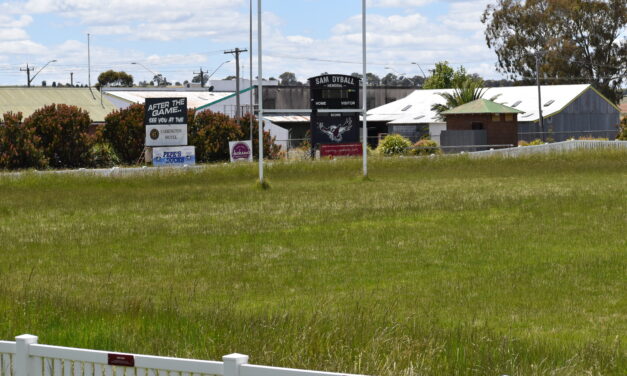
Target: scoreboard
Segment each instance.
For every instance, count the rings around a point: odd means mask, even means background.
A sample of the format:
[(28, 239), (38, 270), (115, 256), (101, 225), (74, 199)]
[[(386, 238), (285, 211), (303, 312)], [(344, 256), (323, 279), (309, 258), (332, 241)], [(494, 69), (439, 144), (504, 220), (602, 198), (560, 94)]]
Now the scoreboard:
[[(312, 146), (328, 144), (355, 143), (359, 142), (359, 92), (360, 78), (346, 75), (322, 75), (315, 77), (309, 78), (311, 114), (311, 124)], [(355, 113), (337, 112), (317, 112), (321, 109), (355, 109)]]

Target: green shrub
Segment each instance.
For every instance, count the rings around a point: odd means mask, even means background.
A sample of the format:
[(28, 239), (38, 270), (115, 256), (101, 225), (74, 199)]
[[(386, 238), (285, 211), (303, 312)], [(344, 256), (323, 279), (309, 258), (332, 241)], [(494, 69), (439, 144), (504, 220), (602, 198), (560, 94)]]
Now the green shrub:
[(224, 114), (210, 111), (203, 111), (195, 115), (192, 122), (188, 121), (188, 135), (189, 145), (196, 146), (196, 160), (199, 162), (205, 162), (229, 160), (229, 141), (241, 140), (246, 136), (239, 125), (235, 121), (235, 120)]
[(536, 139), (532, 141), (527, 144), (531, 146), (542, 145), (546, 143), (540, 139)]
[(107, 143), (112, 147), (122, 163), (127, 164), (136, 164), (141, 155), (145, 145), (144, 106), (141, 104), (133, 104), (127, 108), (114, 111), (105, 117), (105, 123), (101, 133), (101, 141)]
[(81, 167), (88, 166), (90, 161), (90, 150), (96, 138), (89, 135), (91, 120), (87, 112), (77, 107), (63, 104), (52, 104), (37, 110), (30, 116), (24, 120), (24, 126), (33, 132), (35, 145), (40, 149), (52, 167)]
[(120, 164), (120, 159), (115, 150), (109, 143), (98, 143), (94, 144), (90, 150), (90, 157), (91, 161), (90, 165), (93, 167), (112, 167)]
[(390, 134), (385, 137), (379, 144), (377, 148), (379, 154), (388, 156), (395, 155), (403, 155), (407, 153), (407, 149), (412, 146), (410, 140), (400, 135), (396, 134)]
[(36, 145), (39, 141), (39, 137), (35, 136), (33, 130), (24, 126), (21, 113), (17, 113), (8, 112), (3, 115), (3, 124), (0, 124), (0, 168), (7, 169), (32, 168), (42, 168), (47, 166), (48, 162), (43, 153)]
[(441, 151), (438, 145), (435, 141), (428, 139), (423, 139), (416, 142), (413, 146), (416, 148), (411, 150), (411, 155), (425, 155), (440, 154)]
[(524, 147), (525, 146), (529, 146), (529, 142), (525, 141), (526, 140), (522, 140), (518, 142), (518, 146)]

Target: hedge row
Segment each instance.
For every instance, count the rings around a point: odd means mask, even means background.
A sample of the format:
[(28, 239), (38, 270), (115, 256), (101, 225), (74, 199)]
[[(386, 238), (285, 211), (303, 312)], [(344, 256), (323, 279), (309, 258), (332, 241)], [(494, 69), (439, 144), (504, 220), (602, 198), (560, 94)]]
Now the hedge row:
[[(3, 114), (3, 124), (0, 124), (0, 169), (47, 168), (108, 167), (119, 164), (132, 165), (140, 162), (145, 140), (144, 114), (143, 105), (135, 104), (125, 109), (114, 111), (106, 117), (104, 125), (94, 130), (90, 128), (92, 123), (88, 113), (75, 106), (53, 104), (40, 109), (24, 120), (22, 114), (10, 112)], [(188, 143), (196, 147), (196, 159), (200, 162), (224, 161), (229, 159), (228, 141), (246, 139), (251, 127), (249, 116), (242, 119), (239, 126), (234, 119), (222, 114), (205, 111), (197, 115), (190, 109), (188, 121)], [(280, 148), (268, 132), (264, 132), (264, 155), (269, 158), (279, 158)], [(253, 134), (257, 135), (258, 123), (253, 121)], [(257, 152), (257, 138), (254, 147)]]

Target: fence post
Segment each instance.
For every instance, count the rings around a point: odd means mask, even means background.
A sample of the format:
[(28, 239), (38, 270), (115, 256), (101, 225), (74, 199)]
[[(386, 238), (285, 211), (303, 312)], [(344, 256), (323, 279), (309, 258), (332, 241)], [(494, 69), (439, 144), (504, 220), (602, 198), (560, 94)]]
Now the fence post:
[(30, 344), (37, 344), (38, 337), (33, 335), (26, 334), (15, 337), (16, 347), (16, 352), (14, 360), (14, 366), (15, 376), (41, 376), (39, 375), (31, 375), (30, 363), (30, 353), (29, 348)]
[(240, 365), (248, 363), (249, 356), (236, 353), (223, 356), (224, 372), (224, 376), (240, 376)]

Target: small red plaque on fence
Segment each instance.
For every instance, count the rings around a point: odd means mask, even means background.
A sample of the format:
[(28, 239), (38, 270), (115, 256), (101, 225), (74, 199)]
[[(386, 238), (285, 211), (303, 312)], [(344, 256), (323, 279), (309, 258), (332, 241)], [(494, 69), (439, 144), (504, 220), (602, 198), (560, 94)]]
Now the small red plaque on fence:
[(135, 363), (134, 362), (134, 355), (108, 353), (108, 365), (123, 366), (134, 367)]
[(358, 156), (362, 154), (362, 144), (358, 143), (346, 143), (342, 144), (322, 144), (320, 147), (320, 157), (329, 156)]

